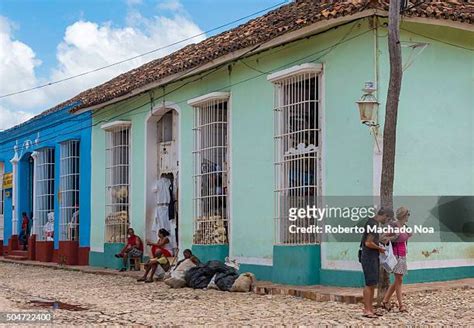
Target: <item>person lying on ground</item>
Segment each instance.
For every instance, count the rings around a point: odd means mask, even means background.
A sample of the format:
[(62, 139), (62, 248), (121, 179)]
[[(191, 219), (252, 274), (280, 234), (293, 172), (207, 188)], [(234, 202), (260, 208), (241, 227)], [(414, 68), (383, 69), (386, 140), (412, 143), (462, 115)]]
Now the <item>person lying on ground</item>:
[(143, 254), (143, 243), (139, 236), (135, 235), (133, 228), (128, 228), (127, 232), (128, 236), (127, 243), (121, 251), (121, 252), (114, 256), (118, 258), (123, 258), (123, 267), (118, 271), (122, 272), (126, 270), (129, 258), (137, 257), (141, 257)]
[(183, 254), (184, 258), (177, 262), (176, 266), (174, 267), (176, 268), (183, 262), (188, 259), (192, 261), (195, 265), (198, 265), (200, 262), (200, 260), (194, 255), (190, 249), (185, 249), (183, 252)]
[(159, 250), (160, 250), (163, 255), (167, 257), (172, 257), (173, 255), (173, 250), (170, 241), (168, 237), (171, 234), (165, 229), (163, 228), (158, 231), (158, 240), (156, 243), (150, 242), (152, 241), (147, 241), (147, 245), (151, 246), (151, 252), (150, 254), (152, 258), (158, 249)]
[[(170, 264), (168, 260), (160, 250), (157, 250), (155, 253), (153, 258), (150, 258), (144, 266), (145, 267), (145, 271), (144, 276), (136, 280), (140, 282), (143, 281), (147, 283), (150, 283), (154, 281), (153, 277), (159, 265), (163, 270), (164, 272), (168, 272), (170, 269)], [(150, 273), (150, 277), (147, 277), (149, 273)]]

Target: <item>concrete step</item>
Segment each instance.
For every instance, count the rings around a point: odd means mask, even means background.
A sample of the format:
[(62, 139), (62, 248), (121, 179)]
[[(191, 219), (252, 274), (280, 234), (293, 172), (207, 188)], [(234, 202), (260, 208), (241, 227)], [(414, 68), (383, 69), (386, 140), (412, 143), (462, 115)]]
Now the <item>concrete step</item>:
[(28, 257), (28, 251), (18, 250), (12, 250), (9, 255), (19, 256), (23, 256)]
[(28, 258), (27, 256), (15, 255), (8, 255), (4, 257), (6, 258), (5, 259), (20, 261), (24, 261), (29, 259)]

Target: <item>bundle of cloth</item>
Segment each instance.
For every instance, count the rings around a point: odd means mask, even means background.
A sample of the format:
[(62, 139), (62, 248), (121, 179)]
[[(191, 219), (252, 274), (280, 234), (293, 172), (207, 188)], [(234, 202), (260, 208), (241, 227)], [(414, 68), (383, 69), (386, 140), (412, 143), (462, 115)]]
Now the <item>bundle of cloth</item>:
[(251, 273), (246, 273), (239, 275), (238, 271), (235, 267), (220, 261), (210, 261), (204, 264), (200, 264), (191, 268), (185, 272), (185, 278), (186, 286), (196, 289), (217, 289), (223, 291), (231, 291), (248, 292), (252, 290), (255, 284), (255, 276)]
[(186, 287), (186, 284), (185, 275), (188, 270), (196, 266), (196, 264), (190, 259), (186, 259), (182, 261), (171, 271), (171, 273), (167, 276), (165, 276), (164, 283), (172, 288), (181, 288)]

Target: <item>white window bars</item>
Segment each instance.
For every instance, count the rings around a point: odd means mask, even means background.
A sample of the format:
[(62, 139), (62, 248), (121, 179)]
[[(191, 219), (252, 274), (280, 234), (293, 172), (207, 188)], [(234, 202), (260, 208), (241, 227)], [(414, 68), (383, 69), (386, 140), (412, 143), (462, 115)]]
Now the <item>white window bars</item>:
[(318, 224), (314, 218), (299, 218), (295, 221), (289, 221), (289, 212), (291, 208), (305, 208), (313, 205), (317, 206), (317, 198), (320, 193), (320, 158), (321, 136), (320, 113), (320, 92), (319, 71), (310, 69), (293, 75), (285, 75), (280, 79), (272, 81), (275, 85), (274, 125), (275, 137), (275, 224), (275, 240), (277, 244), (309, 244), (318, 242), (317, 235), (298, 231), (294, 228), (307, 227)]
[(3, 240), (4, 230), (4, 194), (3, 185), (4, 167), (4, 163), (0, 161), (0, 240)]
[(60, 144), (60, 192), (59, 196), (60, 214), (60, 240), (67, 241), (78, 241), (79, 237), (79, 209), (80, 171), (79, 167), (80, 161), (80, 154), (79, 150), (80, 142), (77, 140), (70, 140)]
[(35, 171), (36, 175), (35, 179), (36, 183), (35, 192), (36, 196), (35, 209), (35, 224), (37, 240), (42, 241), (54, 241), (54, 200), (55, 170), (55, 153), (54, 148), (45, 148), (37, 151), (37, 157), (35, 161), (36, 169)]
[(106, 231), (105, 242), (126, 242), (127, 234), (127, 230), (129, 223), (129, 194), (130, 174), (129, 170), (130, 156), (130, 126), (117, 125), (107, 129), (106, 134), (107, 141), (106, 148), (106, 155), (107, 159), (106, 168), (106, 220), (105, 218)]
[(229, 221), (227, 179), (229, 170), (228, 155), (228, 95), (223, 99), (210, 99), (196, 104), (189, 101), (194, 108), (194, 184), (193, 206), (194, 226), (194, 244), (228, 244)]

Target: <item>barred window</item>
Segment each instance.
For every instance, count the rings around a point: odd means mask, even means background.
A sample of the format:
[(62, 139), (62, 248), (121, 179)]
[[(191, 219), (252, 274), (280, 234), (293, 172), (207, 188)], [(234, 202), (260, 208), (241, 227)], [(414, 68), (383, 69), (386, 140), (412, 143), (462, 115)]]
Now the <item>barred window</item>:
[(129, 169), (130, 157), (130, 122), (123, 122), (106, 129), (106, 216), (105, 220), (106, 230), (105, 242), (126, 242), (127, 234), (127, 230), (129, 223), (129, 197), (130, 175)]
[(228, 244), (229, 222), (227, 179), (229, 171), (228, 154), (228, 93), (214, 93), (189, 102), (194, 108), (194, 193), (193, 197), (194, 229), (194, 244)]
[(59, 198), (60, 212), (60, 240), (73, 241), (78, 241), (79, 237), (79, 192), (80, 188), (79, 184), (80, 172), (79, 170), (80, 158), (79, 150), (80, 142), (76, 140), (72, 140), (61, 143), (60, 148), (60, 194)]
[(317, 198), (320, 192), (320, 148), (321, 144), (320, 113), (319, 69), (311, 64), (296, 66), (295, 73), (270, 76), (269, 78), (275, 86), (274, 125), (275, 139), (275, 227), (276, 232), (275, 239), (277, 244), (308, 244), (317, 242), (317, 235), (296, 231), (294, 227), (307, 227), (318, 224), (314, 218), (299, 218), (294, 222), (289, 222), (289, 212), (291, 208), (305, 208), (313, 205), (317, 206)]
[(37, 151), (37, 156), (35, 161), (36, 169), (35, 171), (36, 175), (36, 180), (35, 192), (36, 196), (35, 209), (35, 224), (37, 240), (44, 241), (52, 241), (54, 238), (54, 208), (55, 168), (55, 152), (54, 148), (45, 148)]

